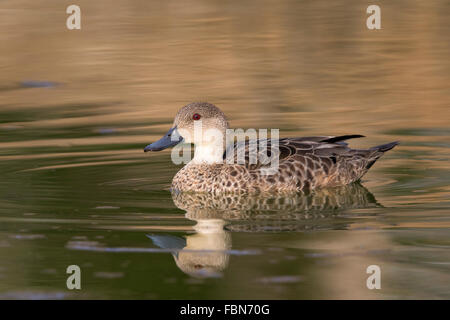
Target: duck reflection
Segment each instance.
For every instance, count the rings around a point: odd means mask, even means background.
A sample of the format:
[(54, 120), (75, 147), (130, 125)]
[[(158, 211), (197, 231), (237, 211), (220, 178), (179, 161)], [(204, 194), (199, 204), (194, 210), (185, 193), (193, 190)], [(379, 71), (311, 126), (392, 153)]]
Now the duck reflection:
[(288, 195), (266, 195), (226, 194), (182, 193), (172, 192), (172, 198), (175, 205), (186, 212), (186, 218), (195, 221), (194, 234), (188, 235), (184, 238), (171, 235), (159, 234), (148, 235), (155, 245), (161, 248), (172, 250), (176, 265), (185, 273), (194, 277), (219, 277), (228, 265), (230, 254), (237, 253), (231, 250), (232, 246), (231, 232), (273, 232), (315, 230), (338, 228), (345, 228), (345, 222), (331, 221), (333, 217), (340, 216), (346, 209), (365, 208), (380, 206), (373, 195), (360, 184), (353, 184), (342, 187), (329, 189), (316, 190), (308, 194), (299, 193)]
[(229, 251), (231, 248), (231, 236), (229, 231), (225, 231), (224, 227), (226, 222), (221, 219), (198, 219), (196, 224), (193, 228), (195, 233), (184, 238), (168, 235), (148, 235), (155, 245), (161, 248), (173, 250), (172, 254), (179, 269), (191, 276), (200, 278), (219, 277), (222, 275), (222, 271), (228, 266), (229, 256)]

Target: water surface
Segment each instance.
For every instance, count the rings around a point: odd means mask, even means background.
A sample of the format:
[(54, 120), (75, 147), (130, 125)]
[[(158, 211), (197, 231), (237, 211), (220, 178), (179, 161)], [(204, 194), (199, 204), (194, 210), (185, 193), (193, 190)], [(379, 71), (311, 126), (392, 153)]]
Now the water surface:
[[(382, 30), (370, 31), (365, 27), (365, 5), (355, 0), (340, 4), (326, 1), (151, 1), (78, 1), (82, 14), (82, 31), (68, 31), (65, 26), (65, 5), (56, 0), (0, 2), (0, 98), (0, 298), (76, 299), (80, 298), (193, 299), (268, 298), (272, 299), (353, 298), (375, 299), (426, 298), (450, 298), (450, 189), (449, 185), (450, 125), (449, 3), (445, 1), (422, 2), (400, 1), (382, 3)], [(218, 104), (235, 128), (279, 128), (282, 136), (362, 134), (368, 138), (351, 141), (351, 146), (363, 148), (400, 139), (401, 145), (385, 155), (364, 178), (361, 185), (284, 198), (217, 198), (173, 195), (169, 191), (170, 180), (179, 168), (170, 162), (170, 152), (143, 154), (142, 148), (165, 133), (179, 107), (198, 100)], [(66, 289), (66, 267), (76, 263), (82, 270), (82, 290), (73, 291)], [(377, 264), (382, 270), (381, 290), (366, 289), (366, 267)]]

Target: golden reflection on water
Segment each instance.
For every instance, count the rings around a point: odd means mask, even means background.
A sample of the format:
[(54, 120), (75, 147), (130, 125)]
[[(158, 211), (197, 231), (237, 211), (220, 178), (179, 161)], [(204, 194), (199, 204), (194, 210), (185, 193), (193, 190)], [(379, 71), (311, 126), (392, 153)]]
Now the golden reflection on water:
[[(182, 105), (194, 100), (208, 100), (221, 106), (237, 126), (250, 126), (291, 128), (294, 132), (307, 131), (321, 134), (330, 127), (336, 135), (351, 131), (369, 134), (379, 133), (379, 127), (401, 128), (447, 126), (449, 115), (448, 29), (445, 10), (438, 10), (446, 1), (426, 2), (399, 1), (383, 4), (383, 29), (375, 32), (365, 28), (365, 5), (356, 1), (331, 4), (327, 2), (259, 1), (223, 3), (218, 1), (154, 2), (121, 1), (111, 4), (106, 1), (80, 1), (84, 19), (82, 30), (74, 32), (66, 30), (64, 8), (52, 0), (36, 4), (4, 0), (0, 6), (11, 14), (4, 15), (1, 24), (0, 39), (5, 45), (0, 56), (1, 84), (6, 85), (31, 79), (53, 81), (61, 84), (60, 88), (14, 90), (2, 92), (2, 109), (45, 107), (61, 114), (61, 118), (50, 120), (42, 117), (26, 123), (19, 121), (9, 124), (32, 127), (41, 123), (46, 126), (72, 126), (96, 122), (120, 125), (143, 121), (168, 121)], [(77, 117), (65, 118), (64, 113), (75, 109), (78, 103), (101, 104)], [(12, 34), (7, 30), (21, 30), (20, 34)], [(45, 12), (45, 20), (36, 12)], [(406, 6), (408, 15), (402, 15)]]

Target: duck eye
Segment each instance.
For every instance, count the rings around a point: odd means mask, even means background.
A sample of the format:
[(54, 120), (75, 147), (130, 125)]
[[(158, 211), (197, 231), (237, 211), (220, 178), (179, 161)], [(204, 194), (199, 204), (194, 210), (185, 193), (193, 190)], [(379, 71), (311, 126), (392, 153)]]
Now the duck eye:
[(195, 113), (192, 118), (194, 119), (192, 120), (198, 120), (202, 117), (197, 113)]

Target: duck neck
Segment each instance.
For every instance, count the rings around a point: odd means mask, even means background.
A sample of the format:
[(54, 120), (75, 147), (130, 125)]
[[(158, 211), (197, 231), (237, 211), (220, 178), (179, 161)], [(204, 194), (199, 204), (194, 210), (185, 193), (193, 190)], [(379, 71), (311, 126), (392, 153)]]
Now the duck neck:
[(199, 142), (194, 142), (195, 146), (194, 157), (191, 161), (191, 163), (196, 164), (218, 164), (224, 162), (223, 156), (226, 149), (228, 141), (227, 136), (226, 130), (220, 131), (216, 129), (211, 129), (199, 134), (202, 138)]
[(195, 146), (194, 157), (191, 162), (195, 164), (199, 164), (203, 163), (210, 164), (223, 163), (223, 157), (224, 149), (223, 144), (201, 144)]

